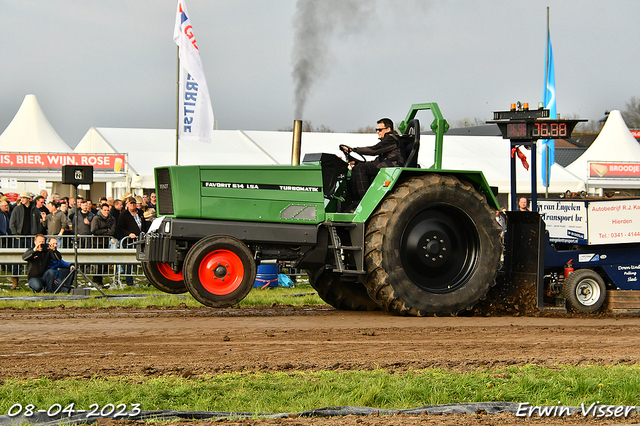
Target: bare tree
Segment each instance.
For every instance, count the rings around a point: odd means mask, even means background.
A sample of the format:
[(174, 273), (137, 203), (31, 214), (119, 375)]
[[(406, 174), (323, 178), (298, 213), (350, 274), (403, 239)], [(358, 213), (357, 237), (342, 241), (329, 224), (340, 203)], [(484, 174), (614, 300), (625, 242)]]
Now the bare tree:
[(601, 128), (601, 123), (595, 120), (591, 120), (587, 122), (581, 122), (577, 124), (573, 132), (575, 134), (596, 134), (600, 132)]
[[(351, 130), (346, 133), (349, 133), (367, 134), (371, 133), (371, 134), (375, 133), (376, 126), (372, 125), (367, 125), (369, 126), (361, 127), (355, 130)], [(421, 133), (425, 131), (425, 127), (421, 122), (420, 127), (420, 131)], [(399, 132), (399, 131), (396, 127), (395, 130)], [(397, 121), (398, 124), (402, 121)]]
[(372, 125), (368, 125), (368, 126), (357, 128), (359, 129), (349, 131), (348, 133), (368, 134), (371, 133), (371, 134), (375, 133), (375, 131), (376, 127)]
[(626, 108), (621, 114), (627, 126), (632, 129), (640, 129), (640, 97), (633, 96), (626, 104)]
[(486, 124), (485, 120), (475, 117), (472, 119), (465, 117), (465, 118), (458, 120), (457, 120), (450, 124), (452, 128), (468, 127), (473, 126), (483, 125)]
[[(305, 132), (331, 133), (335, 132), (329, 127), (325, 125), (321, 125), (314, 127), (311, 121), (305, 119), (302, 124), (302, 131)], [(293, 127), (289, 126), (278, 130), (280, 131), (291, 132), (293, 131)]]
[[(579, 122), (576, 126), (573, 131), (574, 134), (596, 134), (600, 132), (601, 128), (601, 124), (599, 121), (592, 120), (585, 122)], [(570, 114), (566, 115), (562, 114), (560, 118), (567, 119), (577, 119), (582, 118), (577, 114)]]

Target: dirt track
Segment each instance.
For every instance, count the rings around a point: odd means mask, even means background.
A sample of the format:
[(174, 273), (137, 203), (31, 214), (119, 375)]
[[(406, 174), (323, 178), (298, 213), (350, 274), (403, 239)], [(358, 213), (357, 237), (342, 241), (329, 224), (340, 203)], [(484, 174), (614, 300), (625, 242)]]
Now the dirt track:
[(327, 307), (299, 308), (279, 307), (212, 310), (206, 308), (146, 309), (84, 309), (0, 310), (0, 319), (3, 335), (0, 341), (0, 377), (89, 377), (95, 375), (115, 375), (142, 374), (146, 375), (179, 374), (191, 375), (236, 371), (261, 371), (388, 368), (397, 370), (432, 367), (460, 370), (532, 363), (550, 366), (557, 363), (576, 364), (635, 364), (640, 362), (640, 318), (472, 317), (410, 318), (390, 316), (381, 312), (357, 312), (337, 311)]
[(324, 307), (235, 308), (223, 310), (192, 308), (71, 309), (59, 308), (37, 310), (0, 310), (0, 378), (48, 377), (53, 378), (140, 374), (150, 376), (173, 374), (189, 377), (200, 374), (239, 371), (342, 370), (383, 368), (396, 371), (432, 367), (464, 371), (481, 367), (494, 368), (509, 365), (536, 364), (550, 366), (557, 364), (640, 364), (640, 317), (575, 318), (567, 317), (450, 317), (414, 318), (396, 317), (380, 312), (346, 312)]

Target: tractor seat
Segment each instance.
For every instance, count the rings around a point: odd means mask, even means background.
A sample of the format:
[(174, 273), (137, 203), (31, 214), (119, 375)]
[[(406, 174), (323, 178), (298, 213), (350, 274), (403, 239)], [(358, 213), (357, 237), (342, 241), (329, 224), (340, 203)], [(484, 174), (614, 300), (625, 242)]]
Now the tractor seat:
[(420, 125), (419, 120), (413, 119), (408, 122), (406, 130), (403, 136), (405, 140), (404, 146), (405, 150), (405, 162), (404, 167), (419, 168), (418, 161), (418, 155), (420, 144)]

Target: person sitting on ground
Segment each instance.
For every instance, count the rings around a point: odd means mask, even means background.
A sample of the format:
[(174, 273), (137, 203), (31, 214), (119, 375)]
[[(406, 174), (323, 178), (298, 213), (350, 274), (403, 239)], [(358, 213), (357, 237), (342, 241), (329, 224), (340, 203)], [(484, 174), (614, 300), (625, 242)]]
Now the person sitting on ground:
[[(36, 293), (43, 291), (49, 293), (53, 293), (57, 288), (60, 283), (60, 278), (64, 279), (71, 269), (73, 269), (73, 265), (63, 261), (61, 255), (57, 250), (57, 242), (55, 238), (51, 238), (48, 247), (45, 243), (45, 236), (41, 234), (37, 234), (34, 239), (34, 245), (23, 253), (22, 257), (27, 263), (28, 286)], [(59, 271), (60, 268), (64, 269)]]
[[(351, 190), (353, 197), (353, 201), (350, 210), (356, 206), (364, 196), (380, 168), (387, 167), (400, 167), (404, 165), (405, 159), (404, 151), (399, 139), (398, 134), (394, 129), (393, 121), (388, 118), (383, 118), (377, 121), (376, 131), (380, 142), (373, 146), (367, 147), (353, 148), (352, 151), (361, 155), (378, 155), (373, 161), (367, 162), (357, 162), (353, 167), (351, 173)], [(340, 149), (352, 152), (348, 147), (341, 145)]]
[[(66, 279), (70, 272), (74, 269), (74, 265), (62, 259), (62, 255), (58, 250), (58, 242), (56, 238), (50, 237), (48, 242), (49, 250), (51, 254), (50, 256), (49, 271), (54, 271), (55, 278), (52, 286), (54, 290)], [(70, 283), (65, 283), (67, 284), (60, 289), (65, 292), (69, 292), (71, 288)]]

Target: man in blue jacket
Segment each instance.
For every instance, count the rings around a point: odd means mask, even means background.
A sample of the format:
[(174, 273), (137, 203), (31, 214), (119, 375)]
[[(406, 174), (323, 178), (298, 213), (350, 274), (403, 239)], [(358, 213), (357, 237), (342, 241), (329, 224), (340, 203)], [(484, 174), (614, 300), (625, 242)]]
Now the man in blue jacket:
[[(74, 265), (61, 259), (63, 255), (57, 250), (58, 242), (56, 238), (50, 237), (48, 242), (50, 254), (51, 252), (49, 267), (49, 271), (53, 271), (54, 279), (52, 286), (54, 290), (58, 287), (60, 283), (64, 281), (72, 270), (74, 269)], [(69, 292), (71, 287), (70, 283), (65, 283), (67, 284), (60, 289), (65, 292)]]
[[(45, 235), (39, 234), (34, 237), (34, 245), (26, 250), (22, 257), (28, 264), (27, 268), (28, 282), (30, 288), (37, 293), (43, 291), (49, 293), (53, 293), (64, 279), (74, 267), (70, 263), (63, 261), (60, 253), (57, 249), (57, 240), (54, 238), (50, 238), (48, 247), (45, 243)], [(64, 289), (68, 291), (68, 286)]]

